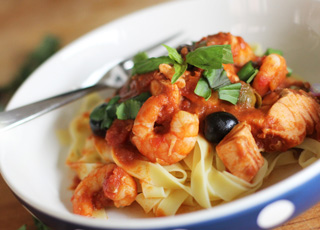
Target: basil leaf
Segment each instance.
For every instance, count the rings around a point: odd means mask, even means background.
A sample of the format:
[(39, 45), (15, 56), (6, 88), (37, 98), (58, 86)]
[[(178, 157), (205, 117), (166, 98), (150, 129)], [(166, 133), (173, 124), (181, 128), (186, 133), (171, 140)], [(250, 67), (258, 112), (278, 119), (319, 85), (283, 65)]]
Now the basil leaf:
[(136, 119), (135, 118), (142, 105), (151, 95), (149, 92), (145, 92), (138, 95), (119, 104), (115, 107), (115, 118), (122, 120), (132, 119)]
[(237, 104), (240, 93), (241, 85), (241, 83), (234, 83), (236, 84), (232, 84), (219, 88), (218, 92), (219, 98), (219, 99), (227, 101), (235, 105), (236, 104)]
[(268, 48), (265, 53), (264, 55), (266, 55), (266, 56), (274, 53), (277, 54), (278, 54), (282, 56), (283, 56), (283, 52), (281, 50), (270, 48)]
[(212, 90), (211, 89), (209, 86), (208, 82), (207, 81), (205, 78), (201, 77), (198, 82), (194, 91), (195, 94), (204, 98), (207, 100), (211, 97)]
[(162, 45), (167, 49), (169, 57), (173, 60), (179, 64), (181, 64), (185, 61), (183, 59), (176, 49), (168, 46), (164, 44)]
[(186, 61), (187, 63), (206, 70), (215, 69), (219, 69), (223, 67), (222, 64), (234, 63), (233, 62), (233, 60), (231, 50), (231, 46), (229, 45), (213, 45), (215, 46), (211, 46), (201, 47), (193, 51), (188, 53), (186, 56)]
[(100, 105), (95, 108), (94, 109), (91, 113), (90, 115), (90, 119), (96, 121), (102, 121), (105, 115), (106, 110), (107, 106), (107, 103), (104, 103)]
[(187, 65), (186, 63), (182, 64), (175, 63), (174, 65), (175, 73), (172, 78), (171, 81), (171, 82), (173, 85), (186, 70), (187, 69)]
[(219, 69), (213, 69), (204, 71), (203, 75), (204, 75), (205, 78), (207, 78), (209, 84), (212, 89), (216, 90), (221, 87), (231, 84), (231, 83), (226, 73), (223, 68)]
[(123, 102), (117, 107), (116, 114), (118, 119), (122, 120), (133, 119), (137, 116), (138, 112), (142, 105), (142, 103), (136, 100), (130, 99)]
[(100, 127), (102, 128), (100, 129), (108, 128), (110, 127), (113, 121), (116, 117), (116, 110), (117, 104), (116, 104), (120, 98), (119, 96), (114, 96), (108, 103), (104, 103), (98, 106), (92, 111), (90, 115), (90, 119), (95, 121), (97, 122), (101, 122)]
[(144, 92), (134, 97), (133, 99), (143, 103), (144, 102), (151, 96), (150, 92)]
[(148, 59), (148, 56), (146, 52), (140, 52), (138, 53), (134, 56), (132, 60), (134, 64), (144, 60)]
[(231, 64), (235, 63), (233, 61), (233, 56), (231, 48), (231, 45), (226, 45), (223, 47), (222, 54), (223, 54), (222, 59), (222, 63), (225, 64)]
[(139, 74), (147, 73), (159, 69), (159, 65), (164, 63), (169, 64), (174, 64), (174, 61), (170, 58), (167, 56), (161, 56), (161, 57), (145, 59), (136, 63), (135, 64), (132, 70), (132, 75)]
[(114, 105), (115, 104), (119, 101), (120, 97), (121, 96), (116, 95), (118, 96), (114, 96), (113, 99), (112, 97), (108, 103), (108, 106)]

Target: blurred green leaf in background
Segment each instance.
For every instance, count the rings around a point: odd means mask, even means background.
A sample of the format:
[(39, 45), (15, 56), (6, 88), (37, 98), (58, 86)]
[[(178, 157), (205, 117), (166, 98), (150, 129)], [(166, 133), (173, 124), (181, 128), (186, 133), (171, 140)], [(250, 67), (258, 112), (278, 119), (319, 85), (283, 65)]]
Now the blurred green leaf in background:
[(60, 41), (56, 36), (52, 35), (48, 35), (43, 38), (40, 44), (36, 47), (34, 51), (27, 55), (27, 57), (25, 61), (19, 69), (15, 76), (14, 76), (12, 81), (8, 84), (0, 88), (0, 111), (4, 110), (6, 105), (12, 96), (19, 87), (30, 74), (52, 55), (59, 50), (60, 46)]

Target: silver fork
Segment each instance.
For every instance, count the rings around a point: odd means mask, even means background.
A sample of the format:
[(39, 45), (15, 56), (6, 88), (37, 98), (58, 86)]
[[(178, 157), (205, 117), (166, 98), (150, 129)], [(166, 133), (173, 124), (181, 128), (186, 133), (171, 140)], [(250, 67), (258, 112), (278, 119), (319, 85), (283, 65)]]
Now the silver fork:
[[(52, 97), (11, 110), (3, 112), (0, 112), (0, 133), (22, 124), (60, 107), (83, 97), (93, 92), (106, 89), (119, 89), (128, 79), (130, 75), (130, 71), (133, 64), (132, 59), (134, 56), (121, 60), (116, 60), (111, 63), (109, 63), (92, 73), (82, 85), (80, 89), (75, 90)], [(156, 49), (163, 43), (169, 42), (181, 35), (181, 31), (145, 49), (144, 52), (149, 52)], [(110, 74), (110, 73), (116, 71), (116, 74)], [(105, 83), (100, 83), (103, 79)]]

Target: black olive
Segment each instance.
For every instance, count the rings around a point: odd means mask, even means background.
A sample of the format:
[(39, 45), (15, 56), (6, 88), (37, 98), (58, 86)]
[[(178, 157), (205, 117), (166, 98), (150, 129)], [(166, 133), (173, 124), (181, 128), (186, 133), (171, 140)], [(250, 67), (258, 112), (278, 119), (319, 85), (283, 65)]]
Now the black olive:
[(107, 129), (105, 128), (101, 128), (102, 121), (97, 121), (90, 119), (90, 127), (94, 135), (99, 136), (105, 138), (106, 133)]
[(214, 143), (218, 143), (231, 131), (233, 127), (239, 123), (236, 117), (233, 115), (229, 113), (225, 112), (214, 112), (216, 113), (212, 113), (207, 116), (206, 117), (204, 121), (204, 133), (205, 137), (209, 142)]
[(107, 105), (105, 102), (94, 109), (90, 115), (90, 127), (94, 135), (99, 136), (104, 138), (106, 134), (107, 128), (101, 126), (104, 119), (106, 111), (106, 107)]

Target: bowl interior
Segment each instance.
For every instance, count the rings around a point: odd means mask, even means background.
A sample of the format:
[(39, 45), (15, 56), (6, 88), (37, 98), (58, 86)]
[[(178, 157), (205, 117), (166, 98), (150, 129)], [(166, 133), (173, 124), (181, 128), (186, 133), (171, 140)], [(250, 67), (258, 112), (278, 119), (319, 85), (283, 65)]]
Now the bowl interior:
[[(179, 31), (184, 31), (183, 38), (180, 42), (199, 40), (204, 36), (222, 31), (241, 36), (250, 44), (259, 43), (265, 49), (270, 47), (282, 50), (289, 66), (293, 69), (294, 73), (311, 82), (319, 82), (317, 75), (320, 69), (320, 14), (320, 1), (290, 0), (286, 1), (268, 0), (240, 0), (236, 1), (228, 0), (223, 1), (217, 0), (211, 1), (201, 0), (199, 1), (175, 1), (138, 12), (104, 26), (84, 36), (62, 50), (38, 69), (25, 83), (18, 91), (8, 106), (9, 109), (79, 87), (89, 74), (110, 61), (136, 53), (151, 44)], [(73, 175), (65, 164), (68, 147), (61, 145), (57, 136), (57, 131), (67, 128), (75, 112), (82, 102), (76, 102), (41, 117), (28, 123), (7, 132), (1, 136), (1, 145), (0, 166), (2, 175), (12, 190), (27, 203), (51, 215), (70, 221), (86, 223), (98, 226), (117, 226), (138, 227), (141, 213), (132, 214), (130, 209), (125, 212), (114, 210), (108, 212), (110, 219), (106, 221), (93, 220), (73, 215), (70, 200), (71, 192), (68, 188), (71, 184)], [(170, 218), (165, 218), (157, 221), (164, 226), (174, 222)], [(117, 220), (131, 217), (133, 226), (125, 222), (121, 223)], [(239, 208), (236, 203), (228, 206), (230, 213)], [(220, 216), (212, 209), (203, 213), (210, 213), (211, 218)], [(176, 219), (183, 221), (183, 216)], [(204, 214), (206, 219), (210, 215)]]

